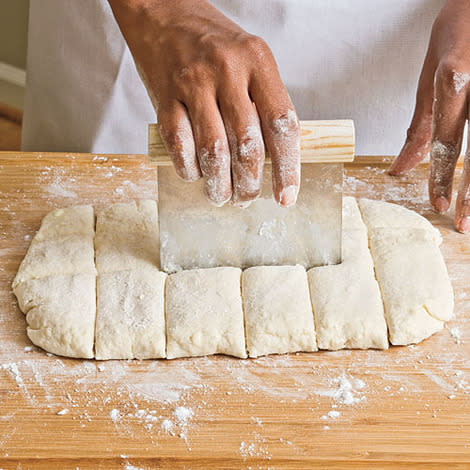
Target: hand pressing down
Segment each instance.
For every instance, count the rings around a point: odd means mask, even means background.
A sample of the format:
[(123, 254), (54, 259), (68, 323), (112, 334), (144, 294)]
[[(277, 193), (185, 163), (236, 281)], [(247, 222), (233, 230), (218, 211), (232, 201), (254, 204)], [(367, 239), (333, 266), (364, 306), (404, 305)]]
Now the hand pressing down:
[(231, 200), (238, 205), (245, 206), (260, 194), (265, 151), (263, 138), (272, 160), (273, 170), (273, 192), (276, 200), (285, 207), (295, 204), (299, 188), (300, 172), (300, 132), (299, 123), (292, 103), (280, 77), (274, 57), (265, 42), (258, 37), (249, 34), (204, 0), (108, 0), (131, 51), (156, 110), (162, 138), (172, 158), (177, 174), (186, 181), (194, 181), (204, 177), (206, 195), (215, 205), (222, 205)]
[[(414, 167), (430, 152), (429, 194), (432, 205), (439, 212), (447, 211), (451, 203), (453, 178), (457, 161), (461, 151), (464, 126), (469, 117), (470, 77), (470, 2), (466, 0), (448, 0), (434, 23), (427, 53), (419, 81), (415, 110), (405, 143), (400, 153), (390, 168), (390, 175), (401, 175)], [(462, 177), (460, 183), (456, 205), (455, 226), (458, 231), (470, 233), (470, 150), (467, 149)]]

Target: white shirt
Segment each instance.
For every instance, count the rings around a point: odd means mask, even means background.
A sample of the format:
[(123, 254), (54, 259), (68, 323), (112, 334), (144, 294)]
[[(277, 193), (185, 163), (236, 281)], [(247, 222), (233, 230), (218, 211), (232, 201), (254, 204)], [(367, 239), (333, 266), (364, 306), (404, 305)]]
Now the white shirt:
[[(278, 63), (282, 77), (301, 119), (355, 119), (358, 154), (396, 154), (403, 143), (413, 110), (418, 77), (424, 58), (432, 24), (445, 0), (214, 0), (213, 4), (249, 32), (263, 37), (271, 48)], [(132, 58), (106, 0), (31, 0), (30, 12), (27, 82), (23, 130), (23, 149), (38, 151), (64, 151), (102, 153), (147, 153), (147, 124), (156, 120), (155, 112), (135, 68)]]

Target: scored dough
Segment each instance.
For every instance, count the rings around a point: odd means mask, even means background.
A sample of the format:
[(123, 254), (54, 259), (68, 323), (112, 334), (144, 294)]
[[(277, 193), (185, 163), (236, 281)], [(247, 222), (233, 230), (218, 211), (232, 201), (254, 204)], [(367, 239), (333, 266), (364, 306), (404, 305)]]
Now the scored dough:
[(166, 288), (167, 355), (168, 359), (181, 357), (223, 354), (244, 358), (246, 357), (244, 326), (240, 286), (241, 269), (232, 267), (201, 269), (183, 271), (168, 276)]
[(76, 206), (55, 210), (45, 216), (38, 232), (32, 241), (26, 255), (21, 264), (13, 284), (13, 289), (20, 283), (28, 280), (59, 275), (71, 275), (81, 273), (96, 275), (93, 244), (94, 232), (94, 215), (92, 206)]
[(309, 352), (317, 350), (313, 314), (310, 299), (306, 272), (302, 266), (261, 266), (247, 269), (242, 274), (242, 292), (245, 317), (247, 350), (250, 357), (256, 357), (276, 353), (284, 353), (302, 351)]
[(94, 212), (92, 206), (88, 205), (80, 205), (78, 206), (72, 206), (65, 208), (53, 210), (43, 218), (40, 229), (34, 237), (34, 241), (53, 240), (74, 235), (90, 236), (93, 237), (95, 224), (94, 217)]
[(453, 310), (453, 293), (451, 284), (443, 258), (438, 246), (441, 237), (427, 220), (410, 211), (397, 209), (397, 205), (362, 199), (358, 202), (369, 232), (369, 243), (375, 266), (376, 275), (381, 289), (390, 341), (394, 346), (420, 342), (442, 328), (443, 322), (451, 318)]
[(92, 206), (76, 206), (63, 209), (54, 210), (43, 219), (41, 226), (30, 246), (13, 283), (13, 288), (21, 309), (25, 313), (28, 325), (27, 334), (33, 343), (53, 353), (71, 357), (93, 358), (96, 304), (95, 282), (96, 276), (93, 245), (94, 229), (94, 215)]
[[(65, 356), (89, 358), (95, 356), (99, 359), (178, 357), (218, 354), (246, 357), (245, 338), (245, 319), (248, 351), (252, 357), (264, 354), (315, 350), (317, 345), (322, 349), (357, 348), (388, 348), (386, 326), (390, 342), (401, 345), (418, 342), (439, 330), (452, 315), (453, 305), (452, 286), (439, 248), (440, 234), (426, 219), (400, 206), (379, 201), (361, 200), (359, 209), (353, 198), (344, 198), (343, 264), (314, 268), (307, 273), (300, 266), (254, 267), (242, 273), (239, 268), (228, 267), (185, 271), (169, 276), (159, 271), (159, 244), (157, 207), (154, 200), (115, 204), (98, 210), (96, 238), (94, 231), (94, 215), (92, 206), (77, 206), (53, 211), (45, 217), (15, 277), (12, 287), (28, 323), (27, 334), (34, 343), (48, 351)], [(95, 255), (99, 273), (96, 280)]]
[(97, 295), (96, 355), (96, 359), (129, 359), (133, 358), (144, 359), (165, 357), (164, 289), (166, 274), (150, 268), (145, 268), (140, 271), (132, 270), (105, 273), (98, 276)]
[(160, 254), (157, 205), (154, 200), (143, 200), (129, 203), (117, 203), (97, 210), (96, 236), (95, 241), (97, 272), (102, 273), (127, 269), (139, 269), (143, 267), (159, 267)]
[(367, 230), (363, 222), (355, 199), (347, 196), (343, 201), (343, 242), (342, 247), (343, 261), (340, 265), (319, 267), (309, 270), (308, 275), (317, 332), (317, 339), (319, 348), (333, 350), (345, 348), (371, 348), (388, 349), (387, 329), (379, 287), (374, 275), (374, 267), (368, 248)]
[(143, 200), (138, 202), (114, 204), (98, 211), (96, 237), (96, 262), (98, 269), (97, 290), (96, 359), (140, 359), (165, 357), (166, 341), (165, 337), (164, 294), (166, 274), (158, 271), (158, 232), (157, 209), (155, 201)]
[(21, 283), (14, 289), (21, 309), (26, 315), (28, 336), (33, 343), (52, 353), (64, 356), (80, 358), (94, 358), (93, 351), (96, 303), (95, 286), (95, 276), (87, 274), (77, 274), (66, 276), (53, 276), (29, 280)]
[(84, 273), (92, 275), (96, 274), (94, 260), (93, 237), (78, 235), (72, 235), (67, 237), (59, 239), (49, 239), (37, 242), (33, 240), (26, 256), (21, 265), (13, 285), (14, 287), (25, 281), (35, 279), (40, 279), (44, 277), (60, 275), (71, 275), (79, 273)]

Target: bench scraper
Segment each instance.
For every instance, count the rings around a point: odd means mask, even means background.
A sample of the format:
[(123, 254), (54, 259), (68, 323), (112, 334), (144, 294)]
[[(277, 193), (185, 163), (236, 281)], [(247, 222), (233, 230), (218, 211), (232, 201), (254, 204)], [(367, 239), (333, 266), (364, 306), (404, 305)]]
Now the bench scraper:
[(158, 201), (160, 234), (161, 268), (169, 273), (185, 269), (233, 266), (243, 268), (262, 265), (302, 265), (306, 268), (341, 263), (342, 203), (342, 189), (343, 163), (354, 160), (354, 126), (352, 120), (335, 120), (331, 121), (301, 121), (301, 178), (299, 195), (296, 205), (288, 208), (280, 207), (273, 198), (269, 155), (266, 155), (261, 196), (246, 208), (240, 208), (228, 203), (222, 207), (214, 207), (203, 194), (203, 179), (189, 184), (178, 178), (160, 135), (157, 124), (150, 124), (148, 148), (149, 164), (158, 166)]

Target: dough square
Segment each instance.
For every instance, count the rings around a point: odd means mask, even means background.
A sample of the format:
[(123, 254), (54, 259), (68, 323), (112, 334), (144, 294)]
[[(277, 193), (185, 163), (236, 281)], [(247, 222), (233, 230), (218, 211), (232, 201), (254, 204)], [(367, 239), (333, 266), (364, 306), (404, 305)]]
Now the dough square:
[(28, 325), (27, 334), (34, 344), (52, 353), (68, 357), (87, 358), (92, 358), (94, 341), (96, 304), (95, 281), (95, 276), (88, 274), (77, 274), (75, 275), (53, 276), (25, 281), (18, 285), (14, 290), (15, 295), (17, 296), (20, 308), (26, 315)]
[(255, 357), (271, 354), (281, 354), (291, 352), (304, 351), (308, 352), (317, 350), (313, 313), (310, 298), (306, 272), (302, 266), (261, 266), (247, 269), (242, 273), (242, 294), (245, 317), (247, 350), (250, 357)]
[(58, 239), (75, 235), (81, 235), (85, 237), (94, 237), (94, 213), (92, 205), (81, 205), (57, 209), (50, 212), (43, 218), (40, 228), (34, 238), (35, 242), (45, 240)]
[(145, 267), (152, 267), (159, 268), (160, 260), (160, 252), (157, 205), (154, 200), (143, 200), (129, 203), (118, 203), (97, 210), (97, 217), (95, 241), (96, 257), (96, 265), (99, 273), (123, 270), (138, 269)]
[(233, 267), (220, 267), (222, 268), (199, 269), (183, 271), (168, 276), (166, 287), (166, 301), (167, 358), (171, 359), (180, 357), (201, 356), (215, 354), (224, 354), (242, 358), (246, 357), (245, 341), (241, 292), (241, 270)]
[(42, 241), (33, 240), (14, 280), (13, 287), (24, 281), (45, 277), (62, 275), (85, 274), (96, 274), (94, 258), (93, 236), (72, 235), (71, 236), (54, 239), (46, 239)]
[(164, 307), (164, 294), (166, 274), (159, 271), (155, 268), (147, 268), (137, 271), (119, 271), (100, 274), (97, 279), (97, 300), (96, 341), (95, 347), (96, 359), (145, 359), (165, 357), (166, 349)]
[(375, 278), (372, 258), (368, 248), (367, 232), (355, 199), (347, 196), (343, 201), (343, 222), (342, 251), (343, 259), (342, 264), (312, 268), (308, 272), (308, 276), (316, 326), (318, 346), (320, 349), (335, 350), (346, 348), (365, 349), (369, 348), (388, 349), (387, 329), (379, 286)]

